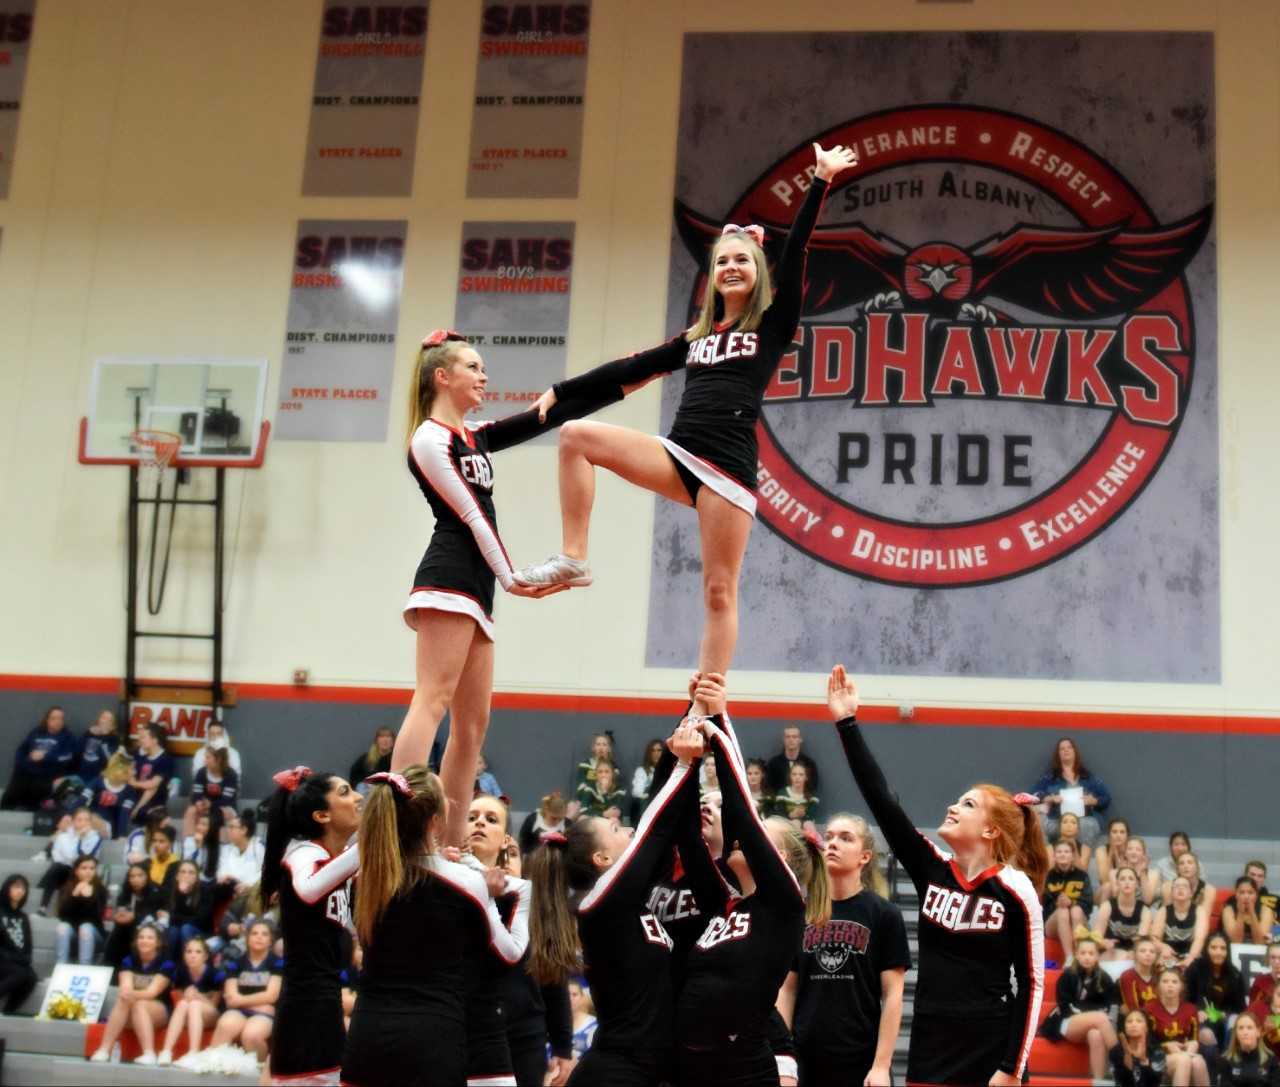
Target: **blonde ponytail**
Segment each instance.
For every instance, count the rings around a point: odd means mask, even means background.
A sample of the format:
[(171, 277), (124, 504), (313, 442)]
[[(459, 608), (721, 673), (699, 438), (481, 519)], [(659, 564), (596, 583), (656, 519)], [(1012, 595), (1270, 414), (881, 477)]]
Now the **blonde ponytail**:
[(465, 339), (456, 338), (420, 348), (414, 364), (409, 387), (408, 429), (406, 439), (408, 445), (419, 426), (430, 417), (436, 393), (435, 371), (448, 369), (456, 359), (460, 351), (471, 346)]
[(807, 924), (823, 924), (830, 919), (832, 906), (830, 885), (820, 845), (798, 830), (786, 819), (779, 817), (772, 817), (766, 821), (766, 825), (780, 834), (783, 841), (783, 858), (805, 892), (805, 919)]

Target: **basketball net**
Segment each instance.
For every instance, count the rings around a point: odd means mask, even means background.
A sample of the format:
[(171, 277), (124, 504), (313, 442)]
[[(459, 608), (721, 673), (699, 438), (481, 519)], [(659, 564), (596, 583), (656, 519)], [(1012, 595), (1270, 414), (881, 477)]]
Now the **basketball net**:
[(138, 483), (140, 493), (147, 494), (154, 492), (158, 499), (164, 472), (170, 465), (181, 446), (181, 435), (159, 430), (138, 430), (133, 433), (132, 440), (138, 452)]

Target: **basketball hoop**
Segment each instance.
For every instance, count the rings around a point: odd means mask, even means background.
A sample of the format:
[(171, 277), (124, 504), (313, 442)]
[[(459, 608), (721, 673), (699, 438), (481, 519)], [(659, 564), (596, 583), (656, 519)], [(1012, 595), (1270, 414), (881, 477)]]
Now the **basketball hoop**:
[(162, 430), (140, 429), (132, 433), (131, 442), (136, 448), (138, 455), (139, 485), (140, 491), (158, 490), (165, 469), (169, 467), (180, 448), (182, 440), (180, 435)]

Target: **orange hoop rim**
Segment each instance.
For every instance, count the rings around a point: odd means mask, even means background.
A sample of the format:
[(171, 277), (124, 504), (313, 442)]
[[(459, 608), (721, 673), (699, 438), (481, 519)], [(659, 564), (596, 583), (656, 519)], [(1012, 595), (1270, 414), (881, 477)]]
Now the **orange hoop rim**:
[(131, 434), (131, 442), (139, 448), (142, 462), (150, 461), (162, 467), (167, 467), (181, 447), (182, 437), (177, 433), (153, 429), (138, 429)]

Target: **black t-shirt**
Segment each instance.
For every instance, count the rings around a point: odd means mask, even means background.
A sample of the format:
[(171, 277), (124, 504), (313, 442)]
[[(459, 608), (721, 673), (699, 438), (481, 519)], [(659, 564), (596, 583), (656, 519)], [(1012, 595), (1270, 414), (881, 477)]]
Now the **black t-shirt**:
[(833, 902), (831, 920), (822, 925), (807, 924), (795, 965), (798, 981), (794, 1021), (795, 1042), (802, 1053), (820, 1051), (824, 1056), (847, 1058), (852, 1062), (875, 1053), (881, 1012), (881, 972), (912, 967), (904, 919), (898, 908), (866, 888), (854, 897)]
[(227, 981), (235, 979), (240, 996), (248, 996), (255, 995), (266, 990), (272, 977), (282, 976), (284, 969), (284, 961), (269, 951), (263, 959), (255, 964), (247, 953), (229, 962), (224, 968)]
[(123, 958), (120, 968), (122, 972), (127, 971), (134, 975), (134, 990), (145, 988), (156, 975), (161, 975), (172, 981), (175, 965), (165, 956), (157, 954), (148, 962), (144, 962), (132, 952)]
[(185, 962), (177, 962), (170, 975), (174, 992), (180, 994), (193, 984), (200, 993), (220, 992), (227, 976), (223, 970), (207, 962), (201, 976), (194, 980)]
[(1046, 917), (1057, 909), (1058, 896), (1065, 894), (1075, 905), (1090, 902), (1092, 897), (1090, 877), (1084, 870), (1076, 867), (1063, 871), (1054, 866), (1047, 873), (1042, 903)]

